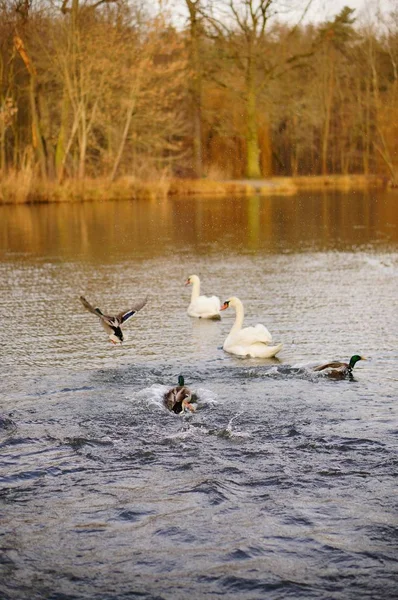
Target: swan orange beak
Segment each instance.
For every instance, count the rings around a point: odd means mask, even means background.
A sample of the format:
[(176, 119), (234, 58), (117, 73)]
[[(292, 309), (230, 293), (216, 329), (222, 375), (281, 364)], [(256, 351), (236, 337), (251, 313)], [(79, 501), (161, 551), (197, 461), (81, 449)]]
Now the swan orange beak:
[(191, 282), (189, 278), (188, 278), (185, 283), (185, 286), (190, 285)]
[(229, 304), (229, 302), (224, 302), (222, 306), (220, 307), (220, 311), (222, 311), (228, 308)]

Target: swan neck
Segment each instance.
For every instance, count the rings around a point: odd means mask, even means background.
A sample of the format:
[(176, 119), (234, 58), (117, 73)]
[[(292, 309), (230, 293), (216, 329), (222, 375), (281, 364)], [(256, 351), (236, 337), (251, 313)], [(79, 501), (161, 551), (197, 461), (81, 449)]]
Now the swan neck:
[(232, 328), (232, 331), (236, 331), (241, 329), (243, 325), (244, 315), (244, 310), (243, 306), (241, 302), (236, 302), (235, 307), (235, 309), (236, 315), (234, 324)]
[(195, 301), (199, 296), (200, 294), (200, 282), (198, 279), (194, 279), (192, 283), (192, 287), (191, 302)]

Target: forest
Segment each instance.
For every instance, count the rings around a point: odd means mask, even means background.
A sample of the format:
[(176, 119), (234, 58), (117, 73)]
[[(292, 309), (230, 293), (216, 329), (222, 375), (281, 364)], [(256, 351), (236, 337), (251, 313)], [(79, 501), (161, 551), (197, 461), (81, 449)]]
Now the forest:
[[(282, 176), (382, 173), (395, 186), (398, 180), (398, 11), (363, 22), (348, 5), (326, 22), (308, 23), (304, 18), (286, 19), (286, 4), (275, 0), (181, 0), (179, 8), (167, 2), (151, 3), (135, 0), (0, 0), (0, 177), (23, 178), (28, 173), (37, 180), (58, 182), (102, 178), (111, 182), (127, 176), (149, 181), (167, 177), (222, 180)], [(309, 3), (303, 0), (301, 17)]]

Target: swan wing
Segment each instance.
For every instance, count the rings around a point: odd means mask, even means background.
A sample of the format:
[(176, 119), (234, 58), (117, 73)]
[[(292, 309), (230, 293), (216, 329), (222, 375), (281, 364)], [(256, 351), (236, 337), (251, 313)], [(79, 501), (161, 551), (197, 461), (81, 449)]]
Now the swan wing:
[(275, 356), (282, 349), (283, 345), (280, 344), (273, 346), (266, 344), (261, 343), (256, 343), (251, 346), (249, 350), (251, 357), (264, 358), (271, 358)]
[(259, 325), (244, 328), (237, 332), (233, 334), (234, 339), (238, 345), (250, 345), (255, 343), (259, 343), (268, 344), (272, 342), (272, 336), (268, 330), (264, 325), (258, 324)]
[(193, 316), (215, 315), (219, 313), (221, 304), (219, 298), (215, 296), (207, 297), (209, 296), (200, 296), (189, 305), (188, 313)]
[(226, 341), (223, 347), (226, 352), (240, 356), (245, 357), (249, 356), (253, 358), (269, 358), (274, 357), (282, 349), (283, 345), (279, 344), (274, 346), (260, 342), (244, 345), (239, 345), (235, 342), (228, 339)]

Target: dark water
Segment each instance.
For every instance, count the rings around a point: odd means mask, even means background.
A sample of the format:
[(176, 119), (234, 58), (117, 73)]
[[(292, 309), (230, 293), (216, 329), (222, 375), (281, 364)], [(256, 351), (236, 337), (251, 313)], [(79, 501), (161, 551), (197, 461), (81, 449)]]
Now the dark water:
[[(2, 328), (0, 377), (0, 600), (241, 598), (246, 599), (382, 599), (398, 597), (397, 462), (398, 198), (395, 194), (321, 196), (97, 204), (0, 208), (0, 313)], [(186, 315), (190, 292), (182, 283), (194, 272), (201, 276), (203, 293), (241, 297), (246, 309), (245, 324), (264, 323), (284, 348), (277, 359), (237, 359), (221, 349), (235, 316), (227, 310), (219, 323), (193, 320)], [(148, 291), (148, 305), (125, 327), (128, 339), (122, 347), (112, 347), (98, 323), (77, 301), (81, 292), (104, 309), (122, 309)], [(179, 373), (199, 396), (197, 413), (179, 416), (167, 412), (162, 405), (162, 393), (175, 382)], [(348, 358), (357, 352), (371, 359), (356, 366), (354, 381), (332, 381), (311, 372), (310, 366), (327, 360)]]

